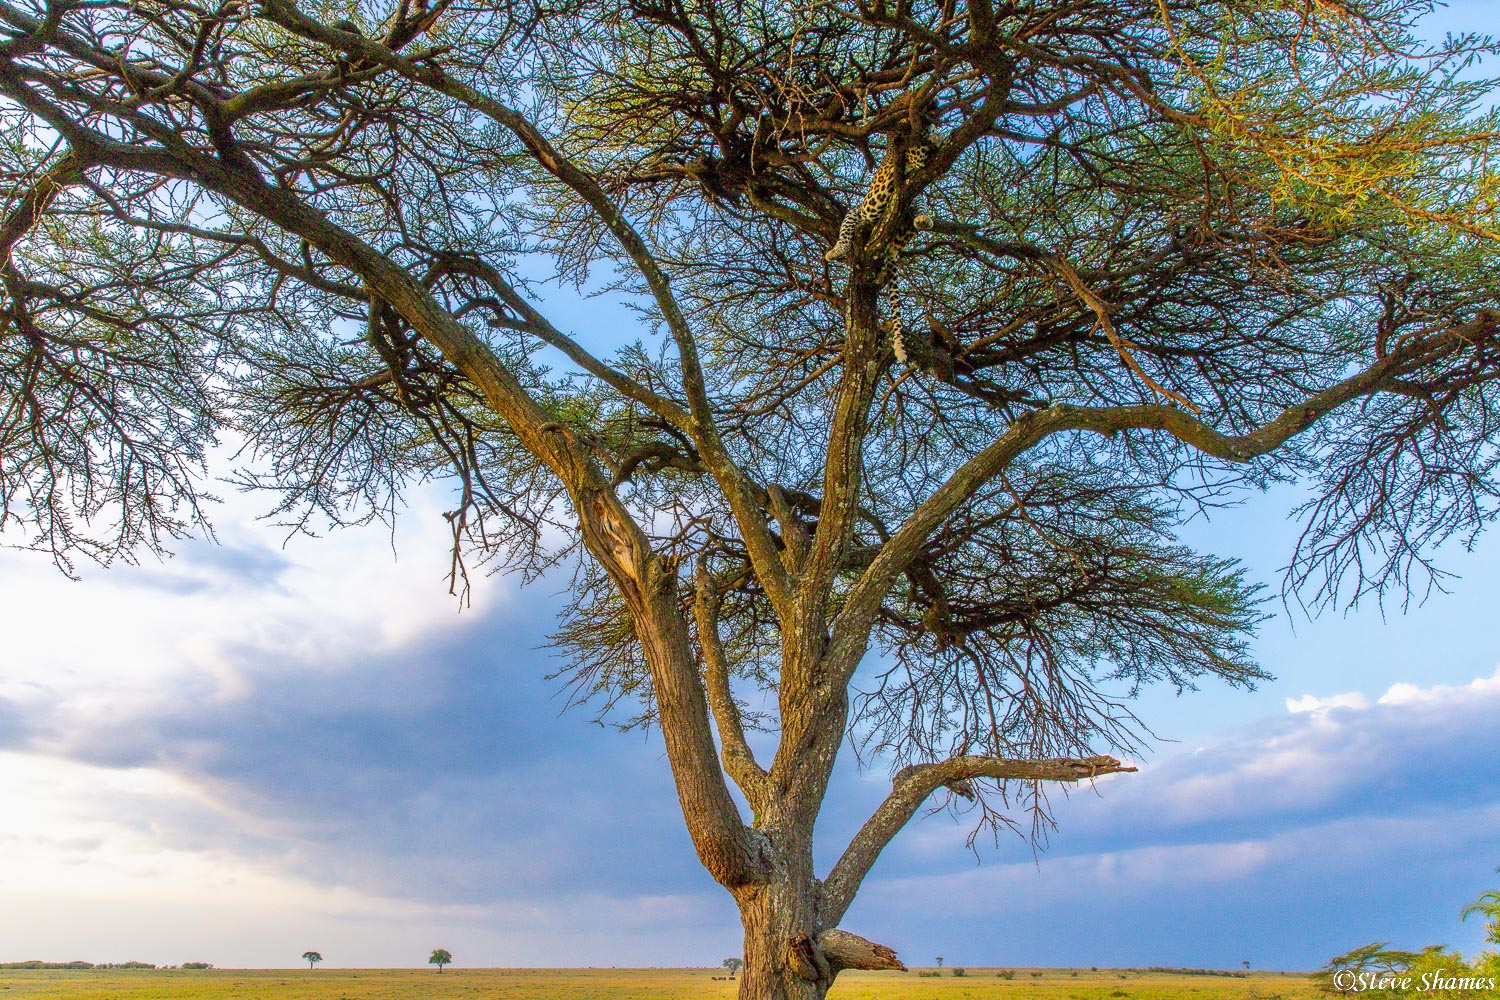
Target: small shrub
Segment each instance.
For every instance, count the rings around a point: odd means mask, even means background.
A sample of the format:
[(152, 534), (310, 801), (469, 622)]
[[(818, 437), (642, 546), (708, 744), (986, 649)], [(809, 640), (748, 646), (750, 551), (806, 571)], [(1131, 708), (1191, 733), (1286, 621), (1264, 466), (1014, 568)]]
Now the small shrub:
[(1038, 978), (1042, 977), (1043, 973), (1039, 971), (1034, 971), (1030, 973), (1032, 978)]
[(996, 972), (996, 977), (1008, 980), (1012, 980), (1015, 978), (1016, 974), (1015, 970), (1000, 970)]
[(952, 977), (962, 977), (966, 976), (966, 969), (962, 967), (955, 967), (950, 970)]

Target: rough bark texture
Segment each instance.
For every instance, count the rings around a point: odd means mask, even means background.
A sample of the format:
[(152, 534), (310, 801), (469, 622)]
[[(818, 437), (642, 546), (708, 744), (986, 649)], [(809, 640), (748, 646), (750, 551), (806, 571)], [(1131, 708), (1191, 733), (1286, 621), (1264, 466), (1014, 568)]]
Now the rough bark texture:
[(893, 949), (870, 941), (856, 934), (836, 928), (819, 934), (818, 943), (830, 966), (839, 969), (889, 970), (906, 971), (906, 967), (898, 958)]
[(788, 878), (759, 886), (738, 897), (744, 934), (745, 963), (740, 988), (740, 997), (750, 1000), (820, 1000), (832, 983), (832, 974), (813, 943), (815, 932), (813, 889), (811, 881), (796, 886)]

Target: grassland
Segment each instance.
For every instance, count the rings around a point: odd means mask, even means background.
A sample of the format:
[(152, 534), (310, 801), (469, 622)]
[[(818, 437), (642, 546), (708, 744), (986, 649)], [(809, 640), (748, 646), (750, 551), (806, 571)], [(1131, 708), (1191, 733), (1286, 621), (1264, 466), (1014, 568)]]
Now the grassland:
[[(0, 1000), (256, 1000), (265, 996), (280, 1000), (658, 1000), (731, 1000), (738, 984), (712, 979), (723, 970), (679, 969), (448, 969), (440, 975), (434, 970), (205, 970), (0, 970)], [(1256, 972), (1247, 978), (1178, 975), (1118, 970), (1018, 970), (1012, 980), (998, 977), (995, 969), (969, 969), (966, 976), (921, 977), (916, 970), (906, 973), (847, 973), (840, 977), (829, 1000), (1312, 1000), (1321, 996), (1304, 975)]]

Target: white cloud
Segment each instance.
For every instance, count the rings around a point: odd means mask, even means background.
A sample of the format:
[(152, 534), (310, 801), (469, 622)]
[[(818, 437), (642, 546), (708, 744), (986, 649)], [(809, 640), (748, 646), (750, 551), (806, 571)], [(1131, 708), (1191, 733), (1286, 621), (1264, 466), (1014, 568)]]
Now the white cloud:
[(1374, 705), (1399, 705), (1457, 703), (1471, 699), (1500, 696), (1500, 665), (1493, 675), (1476, 679), (1463, 686), (1439, 685), (1424, 687), (1414, 683), (1402, 682), (1394, 684), (1374, 702), (1362, 692), (1354, 691), (1321, 697), (1310, 694), (1297, 698), (1285, 698), (1286, 709), (1292, 714), (1309, 714), (1326, 713), (1336, 709), (1365, 710)]
[(1424, 688), (1408, 683), (1394, 684), (1379, 700), (1380, 705), (1439, 704), (1445, 702), (1467, 701), (1474, 698), (1500, 698), (1500, 665), (1495, 673), (1487, 678), (1478, 678), (1466, 685), (1459, 687), (1440, 685)]
[[(220, 545), (202, 541), (179, 542), (175, 559), (107, 569), (87, 568), (82, 583), (65, 579), (40, 555), (6, 553), (6, 574), (0, 580), (0, 602), (10, 620), (26, 626), (7, 630), (6, 670), (0, 677), (0, 696), (27, 706), (47, 705), (71, 718), (69, 729), (159, 706), (236, 699), (254, 687), (249, 673), (274, 674), (282, 663), (301, 673), (347, 671), (362, 660), (438, 629), (449, 634), (466, 629), (479, 615), (463, 613), (445, 586), (448, 538), (440, 489), (414, 490), (394, 541), (384, 525), (345, 529), (317, 539), (286, 538), (284, 530), (254, 519), (250, 499), (232, 495), (219, 522)], [(477, 581), (476, 606), (491, 608), (507, 599), (507, 585), (481, 576)]]
[[(1220, 947), (1225, 961), (1237, 965), (1239, 941), (1276, 943), (1284, 967), (1310, 967), (1364, 940), (1396, 940), (1415, 947), (1442, 940), (1469, 951), (1479, 946), (1479, 928), (1458, 923), (1458, 908), (1493, 886), (1494, 848), (1500, 833), (1500, 673), (1496, 675), (1463, 685), (1398, 685), (1377, 701), (1359, 693), (1301, 700), (1306, 709), (1269, 719), (1099, 784), (1096, 795), (1083, 790), (1053, 801), (1060, 826), (1041, 858), (1010, 863), (1025, 847), (1005, 838), (976, 865), (962, 849), (964, 823), (934, 816), (893, 842), (857, 907), (860, 920), (883, 911), (907, 915), (920, 938), (923, 919), (954, 937), (953, 924), (930, 915), (954, 913), (962, 937), (988, 961), (1004, 961), (1005, 934), (985, 936), (987, 926), (1025, 935), (1031, 946), (1025, 961), (1082, 963), (1087, 957), (1058, 945), (1050, 959), (1051, 935), (1066, 932), (1064, 914), (1117, 923), (1117, 932), (1099, 940), (1090, 962), (1202, 963)], [(948, 954), (961, 953), (959, 942), (949, 941)], [(1014, 932), (1021, 913), (1026, 931)]]
[[(157, 770), (104, 768), (28, 754), (0, 753), (0, 800), (13, 804), (0, 831), (1, 856), (0, 887), (7, 893), (50, 893), (58, 897), (125, 900), (188, 901), (211, 894), (221, 902), (247, 904), (327, 905), (350, 893), (323, 889), (277, 875), (272, 867), (258, 864), (232, 849), (253, 835), (255, 817), (233, 812), (180, 777)], [(180, 821), (187, 814), (204, 830), (237, 829), (238, 836), (224, 839), (222, 848), (207, 842), (194, 849), (175, 846), (159, 837), (162, 825)]]
[[(590, 891), (575, 878), (552, 893), (525, 893), (474, 903), (435, 902), (352, 887), (335, 869), (318, 865), (320, 845), (307, 839), (309, 833), (242, 810), (196, 783), (159, 770), (106, 768), (29, 754), (0, 753), (0, 802), (25, 804), (6, 811), (0, 830), (0, 941), (4, 960), (21, 959), (178, 962), (195, 959), (244, 966), (290, 965), (309, 946), (323, 951), (333, 965), (406, 965), (426, 961), (414, 951), (441, 943), (472, 964), (519, 964), (678, 961), (681, 940), (717, 949), (733, 938), (733, 907), (716, 893), (619, 893), (603, 878)], [(385, 859), (392, 865), (442, 865), (443, 858), (413, 842), (409, 855)], [(526, 866), (527, 857), (505, 858), (502, 845), (484, 859), (493, 865)], [(357, 838), (332, 845), (339, 854), (364, 850)], [(587, 869), (588, 858), (574, 855), (568, 874)], [(459, 807), (459, 803), (430, 802), (435, 813)]]
[(1323, 698), (1309, 695), (1294, 699), (1290, 698), (1285, 699), (1286, 709), (1293, 714), (1319, 713), (1342, 708), (1359, 710), (1369, 707), (1370, 702), (1362, 693), (1350, 692)]

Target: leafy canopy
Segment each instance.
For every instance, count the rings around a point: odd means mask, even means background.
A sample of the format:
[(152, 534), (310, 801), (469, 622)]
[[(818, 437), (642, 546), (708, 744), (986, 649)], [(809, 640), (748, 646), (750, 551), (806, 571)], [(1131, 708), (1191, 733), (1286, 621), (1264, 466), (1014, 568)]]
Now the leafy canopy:
[[(777, 689), (788, 663), (823, 641), (857, 661), (870, 640), (883, 655), (861, 678), (848, 725), (894, 759), (1079, 752), (1134, 736), (1125, 700), (1143, 683), (1256, 682), (1245, 640), (1260, 616), (1258, 591), (1233, 563), (1188, 550), (1174, 535), (1183, 519), (1278, 480), (1304, 483), (1306, 531), (1290, 565), (1290, 587), (1314, 606), (1429, 585), (1435, 546), (1472, 539), (1495, 516), (1497, 120), (1472, 62), (1496, 47), (1474, 34), (1421, 43), (1418, 0), (1081, 0), (1075, 3), (807, 2), (463, 3), (0, 1), (0, 165), (7, 178), (0, 360), (0, 515), (8, 540), (73, 561), (124, 559), (206, 526), (204, 460), (219, 441), (243, 446), (239, 485), (271, 492), (273, 513), (298, 530), (393, 516), (406, 486), (453, 476), (454, 585), (476, 560), (532, 575), (614, 544), (598, 518), (628, 516), (674, 574), (681, 617), (736, 685)], [(617, 564), (584, 558), (560, 634), (577, 692), (657, 717), (654, 674)], [(936, 149), (845, 263), (823, 256), (879, 161), (921, 132)], [(611, 293), (635, 311), (633, 327), (590, 315), (573, 335), (548, 320), (542, 276)], [(933, 224), (889, 255), (920, 210)], [(791, 613), (785, 575), (809, 594)]]

